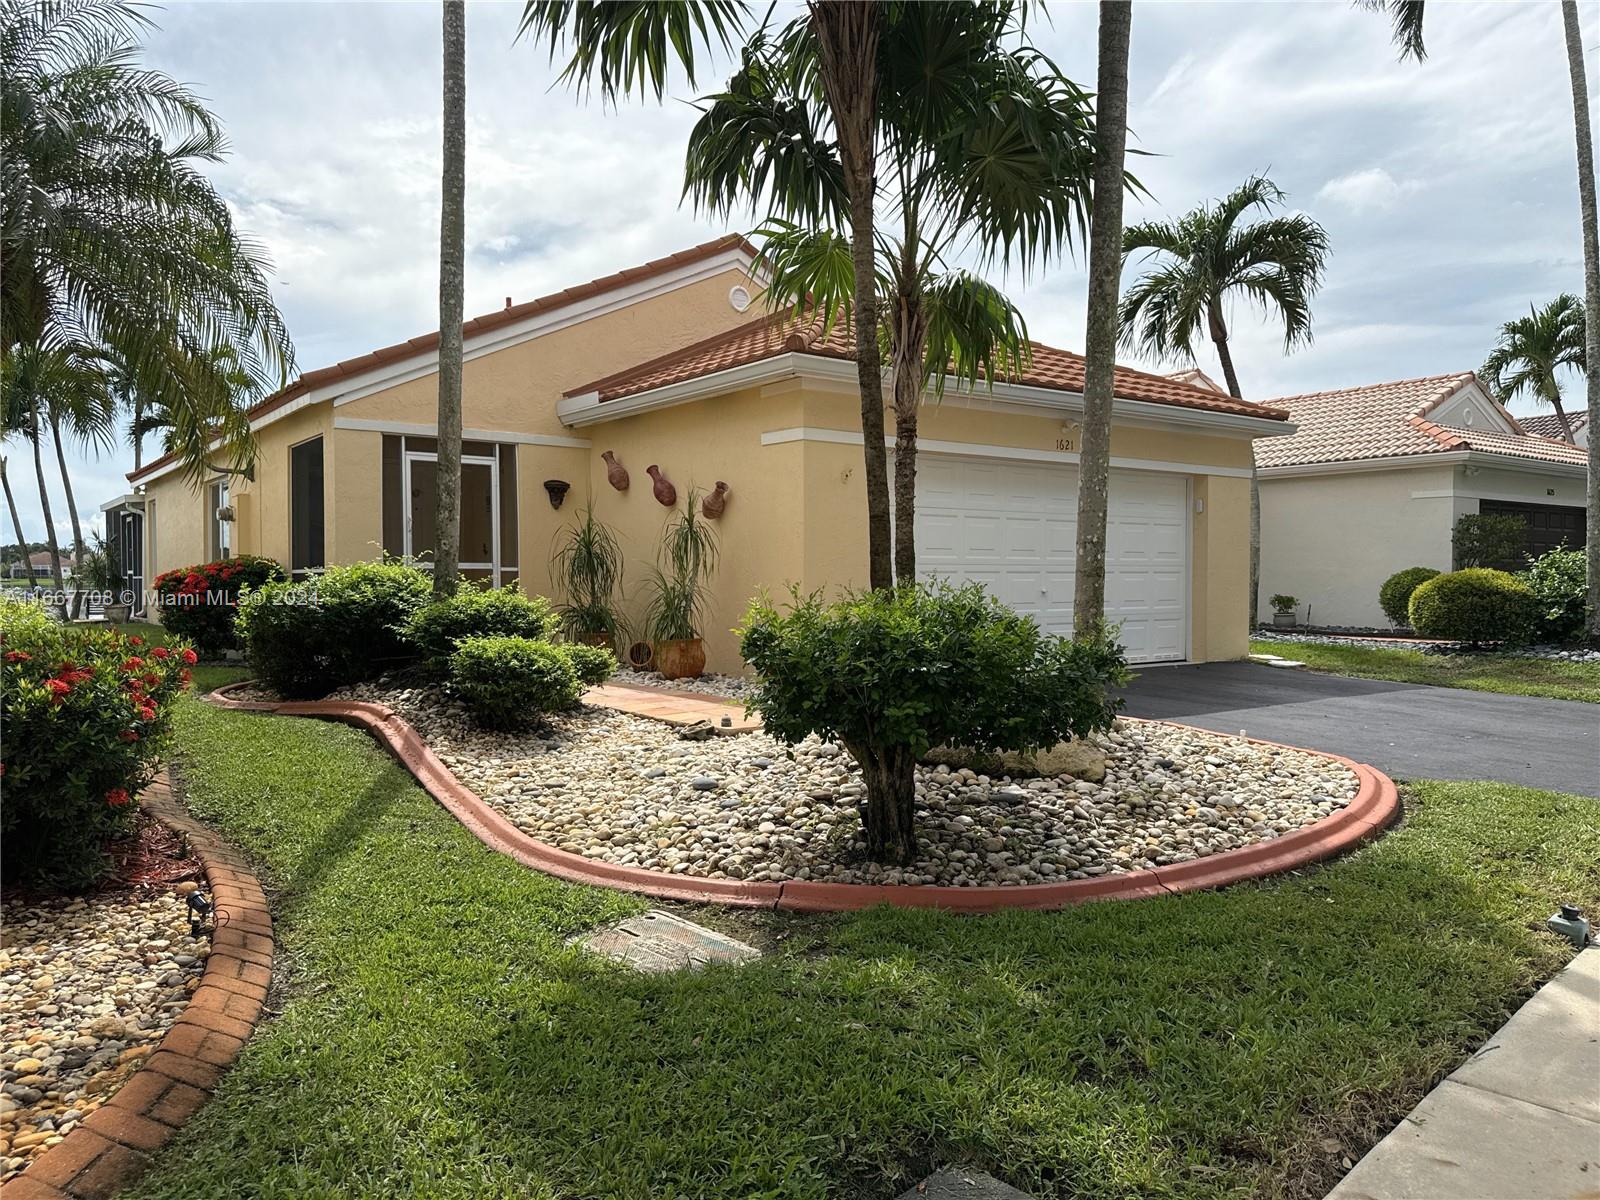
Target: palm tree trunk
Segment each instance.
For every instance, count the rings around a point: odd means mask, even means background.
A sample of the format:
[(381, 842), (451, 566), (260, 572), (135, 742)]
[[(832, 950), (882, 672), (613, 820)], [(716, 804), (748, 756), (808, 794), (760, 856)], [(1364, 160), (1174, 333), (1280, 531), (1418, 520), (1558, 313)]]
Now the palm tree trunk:
[[(1261, 539), (1261, 515), (1259, 483), (1252, 442), (1252, 461), (1250, 481), (1249, 561), (1248, 572), (1248, 628), (1253, 631), (1258, 621), (1259, 606)], [(1242, 393), (1229, 347), (1225, 320), (1222, 313), (1220, 301), (1214, 298), (1209, 316), (1212, 335), (1230, 395), (1236, 399), (1242, 399)]]
[(1592, 641), (1600, 641), (1600, 437), (1595, 436), (1600, 427), (1600, 226), (1597, 217), (1596, 179), (1581, 29), (1575, 0), (1562, 0), (1563, 18), (1573, 100), (1584, 261), (1586, 321), (1585, 370), (1589, 433), (1586, 507), (1587, 567), (1587, 637)]
[(41, 510), (45, 528), (47, 546), (51, 557), (54, 587), (58, 594), (64, 591), (64, 586), (60, 551), (54, 527), (41, 449), (42, 432), (39, 420), (37, 401), (29, 407), (30, 437), (40, 496)]
[[(920, 299), (913, 285), (902, 282), (899, 294), (894, 345), (894, 383), (895, 437), (893, 533), (894, 537), (894, 568), (897, 584), (903, 585), (916, 580), (915, 517), (919, 415), (922, 389), (922, 365), (926, 349), (926, 327)], [(904, 262), (902, 268), (914, 270), (914, 266)]]
[(0, 456), (0, 485), (3, 489), (19, 553), (22, 557), (26, 572), (31, 576), (31, 566), (29, 562), (29, 555), (17, 506), (6, 469), (6, 460)]
[(1574, 434), (1569, 417), (1566, 413), (1560, 399), (1559, 390), (1548, 399), (1552, 408), (1558, 419), (1558, 423), (1562, 430), (1565, 440), (1576, 445)]
[(810, 14), (820, 47), (819, 63), (825, 97), (833, 118), (850, 207), (854, 289), (853, 312), (864, 453), (864, 470), (868, 516), (869, 584), (874, 590), (893, 586), (889, 496), (881, 358), (877, 339), (876, 254), (874, 211), (876, 175), (877, 58), (881, 17), (880, 6), (851, 0), (811, 0)]
[(443, 0), (443, 112), (439, 287), (439, 337), (434, 594), (442, 597), (454, 594), (459, 574), (464, 276), (465, 134), (465, 0)]
[(142, 434), (139, 430), (143, 415), (143, 402), (141, 397), (136, 394), (133, 400), (131, 434), (133, 454), (133, 470), (136, 474), (142, 467)]
[(1099, 12), (1096, 147), (1089, 243), (1089, 278), (1085, 349), (1084, 411), (1078, 501), (1074, 603), (1074, 633), (1081, 637), (1103, 623), (1104, 607), (1111, 419), (1118, 320), (1131, 8), (1131, 0), (1102, 0)]
[[(81, 569), (85, 555), (85, 551), (80, 518), (76, 508), (75, 499), (64, 451), (57, 412), (51, 410), (50, 421), (58, 467), (61, 475), (73, 533), (73, 555), (77, 569)], [(75, 581), (71, 611), (72, 619), (79, 619), (83, 614), (83, 590), (80, 581)]]

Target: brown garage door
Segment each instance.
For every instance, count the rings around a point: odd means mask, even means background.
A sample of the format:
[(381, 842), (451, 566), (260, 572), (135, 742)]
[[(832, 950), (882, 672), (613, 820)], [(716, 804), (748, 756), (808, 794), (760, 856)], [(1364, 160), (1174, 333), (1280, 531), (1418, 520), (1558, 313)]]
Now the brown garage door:
[(1586, 544), (1585, 511), (1581, 507), (1482, 500), (1480, 504), (1480, 513), (1512, 515), (1522, 518), (1526, 525), (1525, 552), (1535, 557), (1563, 545), (1572, 549), (1583, 549)]

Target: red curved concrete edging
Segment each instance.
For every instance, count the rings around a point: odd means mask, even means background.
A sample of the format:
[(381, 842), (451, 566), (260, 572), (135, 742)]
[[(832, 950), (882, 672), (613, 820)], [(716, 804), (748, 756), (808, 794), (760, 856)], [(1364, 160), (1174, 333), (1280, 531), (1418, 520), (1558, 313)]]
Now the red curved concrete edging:
[(1361, 785), (1352, 803), (1319, 822), (1269, 841), (1170, 866), (1086, 879), (1008, 887), (957, 887), (941, 885), (865, 885), (807, 881), (755, 882), (679, 876), (602, 862), (553, 847), (524, 833), (454, 777), (411, 726), (384, 704), (350, 701), (263, 702), (234, 700), (226, 694), (243, 683), (216, 689), (206, 699), (221, 708), (340, 721), (367, 731), (409, 770), (425, 790), (485, 844), (527, 866), (567, 880), (640, 893), (657, 898), (813, 912), (858, 910), (885, 903), (905, 907), (937, 907), (957, 912), (981, 913), (1012, 909), (1052, 909), (1092, 900), (1141, 898), (1216, 887), (1275, 874), (1344, 853), (1375, 836), (1395, 820), (1401, 808), (1396, 787), (1387, 775), (1344, 757), (1255, 739), (1248, 740), (1332, 759), (1353, 769)]
[(274, 947), (271, 918), (263, 888), (239, 852), (176, 804), (164, 772), (141, 793), (140, 804), (165, 824), (183, 833), (203, 866), (213, 899), (226, 920), (215, 931), (203, 974), (183, 1012), (137, 1071), (101, 1106), (57, 1144), (38, 1156), (4, 1187), (5, 1200), (104, 1200), (143, 1172), (150, 1154), (162, 1147), (207, 1099), (252, 1032), (262, 1012), (271, 976)]

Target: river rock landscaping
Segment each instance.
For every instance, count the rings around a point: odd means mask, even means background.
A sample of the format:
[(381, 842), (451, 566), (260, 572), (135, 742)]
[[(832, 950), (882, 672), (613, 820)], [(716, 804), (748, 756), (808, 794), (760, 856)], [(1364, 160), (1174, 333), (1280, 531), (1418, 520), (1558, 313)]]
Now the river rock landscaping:
[(183, 898), (168, 887), (97, 892), (83, 897), (5, 900), (0, 953), (0, 1115), (0, 1182), (10, 1179), (108, 1099), (142, 1063), (185, 1008), (203, 970), (208, 949), (190, 938)]
[(526, 833), (561, 849), (603, 861), (677, 874), (746, 880), (1010, 886), (1090, 877), (1182, 862), (1274, 838), (1328, 816), (1354, 799), (1359, 783), (1350, 768), (1321, 756), (1168, 725), (1124, 722), (1094, 741), (1105, 754), (1104, 779), (994, 777), (943, 764), (918, 769), (920, 859), (903, 869), (865, 861), (857, 807), (866, 791), (853, 760), (837, 745), (810, 739), (791, 750), (762, 732), (690, 742), (662, 723), (590, 706), (554, 717), (541, 731), (519, 735), (487, 733), (474, 727), (460, 707), (436, 689), (366, 684), (344, 689), (330, 698), (384, 702), (412, 724), (459, 779)]

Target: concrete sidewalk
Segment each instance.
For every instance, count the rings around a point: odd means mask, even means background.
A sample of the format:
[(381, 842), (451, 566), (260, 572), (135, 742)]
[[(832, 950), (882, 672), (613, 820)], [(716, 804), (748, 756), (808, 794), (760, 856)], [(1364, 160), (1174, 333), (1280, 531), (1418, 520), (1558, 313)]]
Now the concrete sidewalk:
[(1535, 994), (1475, 1056), (1437, 1087), (1329, 1193), (1327, 1200), (1589, 1200), (1600, 1197), (1600, 947), (1591, 946)]

